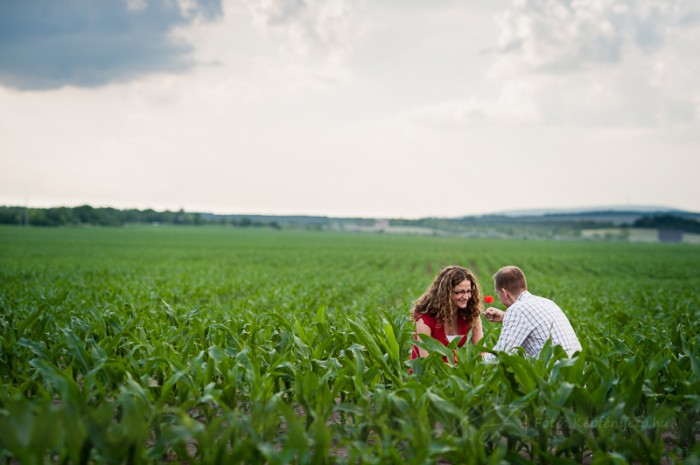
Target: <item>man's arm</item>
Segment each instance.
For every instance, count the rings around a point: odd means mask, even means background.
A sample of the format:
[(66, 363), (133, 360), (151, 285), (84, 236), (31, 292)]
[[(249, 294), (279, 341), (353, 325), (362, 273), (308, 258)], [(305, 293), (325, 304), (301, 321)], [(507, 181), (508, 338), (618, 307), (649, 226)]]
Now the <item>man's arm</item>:
[[(497, 351), (502, 351), (511, 352), (517, 347), (521, 347), (534, 328), (534, 327), (526, 318), (522, 311), (510, 310), (503, 315), (503, 327), (497, 343), (492, 350)], [(489, 353), (484, 359), (491, 360), (496, 357)]]
[(505, 312), (494, 307), (490, 307), (483, 312), (487, 320), (491, 322), (502, 322), (504, 317)]

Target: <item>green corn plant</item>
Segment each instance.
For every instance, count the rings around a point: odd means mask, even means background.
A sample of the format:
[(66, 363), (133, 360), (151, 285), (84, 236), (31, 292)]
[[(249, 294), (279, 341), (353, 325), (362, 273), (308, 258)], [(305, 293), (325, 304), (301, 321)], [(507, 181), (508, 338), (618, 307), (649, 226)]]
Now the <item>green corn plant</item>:
[[(0, 457), (10, 463), (338, 463), (697, 463), (699, 453), (698, 345), (700, 297), (687, 290), (699, 287), (700, 254), (691, 246), (476, 240), (453, 237), (409, 237), (242, 230), (228, 228), (2, 229), (0, 235)], [(534, 292), (554, 298), (566, 311), (585, 350), (571, 359), (549, 345), (536, 360), (502, 353), (496, 363), (484, 363), (478, 353), (494, 346), (500, 326), (485, 322), (483, 346), (447, 347), (429, 337), (414, 342), (410, 307), (443, 265), (456, 263), (472, 267), (485, 290), (495, 269), (508, 262), (527, 268)], [(429, 357), (408, 361), (413, 344), (430, 352)]]

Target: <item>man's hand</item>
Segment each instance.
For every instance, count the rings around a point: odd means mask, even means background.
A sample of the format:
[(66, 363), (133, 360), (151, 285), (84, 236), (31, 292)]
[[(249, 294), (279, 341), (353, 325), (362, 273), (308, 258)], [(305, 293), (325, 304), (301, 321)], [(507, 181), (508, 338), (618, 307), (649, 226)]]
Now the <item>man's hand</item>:
[(484, 311), (484, 315), (488, 321), (493, 322), (499, 322), (499, 323), (503, 321), (504, 314), (505, 312), (493, 307), (489, 307)]

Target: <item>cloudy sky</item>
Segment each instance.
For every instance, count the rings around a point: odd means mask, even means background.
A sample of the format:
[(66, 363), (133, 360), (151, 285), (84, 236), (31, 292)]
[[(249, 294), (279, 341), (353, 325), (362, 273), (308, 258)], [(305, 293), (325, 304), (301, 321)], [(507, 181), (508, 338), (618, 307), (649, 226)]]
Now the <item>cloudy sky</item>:
[(225, 213), (312, 214), (335, 216), (395, 217), (454, 216), (511, 210), (619, 205), (656, 205), (700, 211), (700, 2), (693, 0), (161, 0), (27, 0), (0, 2), (0, 205), (58, 206), (87, 204), (123, 208), (179, 209)]

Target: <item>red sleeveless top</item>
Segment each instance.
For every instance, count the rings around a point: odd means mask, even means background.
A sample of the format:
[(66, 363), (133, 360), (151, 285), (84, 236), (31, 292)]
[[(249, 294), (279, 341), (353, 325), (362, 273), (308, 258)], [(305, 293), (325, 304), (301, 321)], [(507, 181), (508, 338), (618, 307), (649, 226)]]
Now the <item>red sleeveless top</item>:
[[(426, 314), (421, 317), (423, 321), (431, 330), (431, 336), (441, 342), (446, 346), (450, 343), (446, 334), (444, 325), (438, 325), (438, 321), (432, 316)], [(466, 342), (468, 333), (472, 325), (462, 318), (458, 318), (458, 334), (463, 336), (458, 343), (458, 347), (462, 347)], [(414, 345), (411, 352), (411, 360), (420, 357), (418, 347)], [(414, 332), (414, 340), (418, 340), (418, 334)]]

